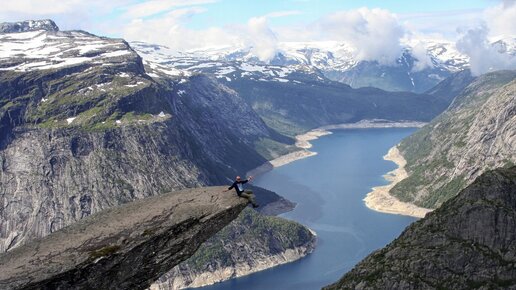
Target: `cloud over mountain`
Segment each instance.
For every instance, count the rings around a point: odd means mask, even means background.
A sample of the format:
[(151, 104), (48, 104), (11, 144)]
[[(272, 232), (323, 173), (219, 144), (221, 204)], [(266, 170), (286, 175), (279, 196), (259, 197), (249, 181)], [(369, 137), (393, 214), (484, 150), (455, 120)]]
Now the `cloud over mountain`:
[[(473, 71), (479, 73), (500, 68), (516, 68), (513, 56), (499, 54), (500, 47), (489, 47), (494, 36), (515, 37), (516, 26), (512, 25), (516, 16), (516, 0), (493, 1), (492, 7), (482, 9), (461, 9), (423, 12), (417, 11), (395, 14), (388, 4), (382, 5), (392, 10), (365, 7), (345, 10), (334, 9), (311, 14), (309, 1), (297, 1), (295, 5), (288, 6), (269, 3), (258, 9), (245, 1), (237, 2), (214, 0), (119, 0), (108, 1), (52, 0), (45, 1), (18, 0), (5, 2), (0, 11), (0, 18), (9, 21), (46, 18), (54, 19), (62, 30), (83, 29), (98, 34), (165, 45), (174, 50), (182, 51), (207, 48), (248, 48), (258, 58), (263, 61), (271, 60), (280, 50), (282, 41), (308, 42), (313, 41), (343, 41), (353, 54), (353, 59), (359, 61), (377, 61), (381, 64), (395, 65), (405, 46), (403, 41), (409, 39), (412, 43), (429, 38), (456, 40), (461, 52), (470, 56)], [(414, 67), (415, 72), (433, 65), (424, 46), (412, 46), (412, 53), (417, 60)], [(232, 17), (221, 19), (229, 10), (233, 11)], [(272, 5), (277, 9), (264, 9)], [(316, 4), (322, 8), (325, 4)]]
[(272, 59), (276, 54), (277, 50), (277, 38), (275, 34), (268, 25), (267, 21), (267, 17), (254, 17), (249, 20), (247, 26), (248, 33), (246, 41), (250, 44), (252, 53), (257, 56), (260, 60), (264, 61), (268, 61)]
[(469, 56), (470, 58), (470, 62), (471, 70), (474, 75), (477, 75), (492, 71), (503, 69), (512, 69), (516, 68), (516, 56), (500, 51), (499, 47), (490, 43), (488, 39), (489, 30), (486, 25), (481, 25), (481, 26), (467, 30), (457, 42), (457, 47), (459, 51)]
[(398, 21), (395, 15), (386, 10), (380, 9), (370, 9), (365, 7), (360, 9), (336, 12), (325, 17), (318, 21), (316, 26), (321, 34), (326, 35), (334, 40), (346, 41), (356, 49), (356, 56), (358, 60), (375, 60), (382, 64), (392, 64), (401, 55), (402, 49), (400, 42), (405, 33), (404, 29)]

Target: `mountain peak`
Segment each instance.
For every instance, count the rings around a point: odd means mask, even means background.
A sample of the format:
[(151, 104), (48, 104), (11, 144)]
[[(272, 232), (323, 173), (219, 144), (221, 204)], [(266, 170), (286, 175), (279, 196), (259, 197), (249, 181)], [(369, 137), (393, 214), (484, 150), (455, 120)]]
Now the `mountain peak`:
[(20, 22), (6, 22), (0, 23), (0, 33), (15, 33), (33, 31), (42, 30), (51, 31), (55, 31), (53, 32), (59, 31), (59, 27), (55, 23), (55, 22), (49, 19), (45, 19), (43, 20), (28, 20)]

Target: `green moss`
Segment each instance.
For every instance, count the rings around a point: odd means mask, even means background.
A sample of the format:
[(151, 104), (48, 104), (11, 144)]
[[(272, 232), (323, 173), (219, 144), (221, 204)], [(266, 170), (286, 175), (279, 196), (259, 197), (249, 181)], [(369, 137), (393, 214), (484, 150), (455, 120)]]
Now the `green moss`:
[(90, 252), (90, 257), (91, 259), (95, 259), (111, 255), (117, 252), (121, 247), (118, 245), (110, 245), (94, 251)]
[(153, 119), (153, 115), (151, 114), (138, 114), (134, 112), (131, 112), (124, 114), (121, 119), (123, 123), (132, 123), (142, 121), (148, 121)]
[(41, 128), (54, 128), (59, 126), (59, 122), (53, 118), (50, 118), (46, 120), (38, 125)]
[(157, 229), (158, 228), (153, 228), (151, 229), (147, 229), (143, 231), (142, 236), (145, 236), (143, 237), (153, 235), (156, 233)]
[(15, 106), (15, 103), (14, 103), (10, 101), (7, 102), (7, 103), (1, 106), (1, 110), (4, 110), (5, 111)]
[(282, 117), (270, 114), (266, 116), (262, 114), (261, 116), (266, 125), (273, 129), (281, 134), (292, 137), (297, 136), (295, 135), (301, 134), (309, 130), (310, 128), (301, 125), (293, 122)]

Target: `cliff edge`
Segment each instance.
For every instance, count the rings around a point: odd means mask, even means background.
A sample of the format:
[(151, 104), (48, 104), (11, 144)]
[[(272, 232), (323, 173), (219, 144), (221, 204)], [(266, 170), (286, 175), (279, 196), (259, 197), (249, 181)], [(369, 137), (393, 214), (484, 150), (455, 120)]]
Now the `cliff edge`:
[(442, 206), (407, 228), (396, 240), (386, 247), (368, 256), (338, 282), (323, 289), (496, 289), (516, 289), (516, 166), (506, 169), (499, 169), (485, 172), (455, 197), (446, 202)]
[(0, 289), (68, 289), (144, 289), (173, 267), (193, 254), (202, 243), (236, 218), (246, 205), (246, 199), (240, 199), (230, 192), (223, 192), (224, 187), (210, 187), (183, 190), (140, 200), (100, 212), (38, 240), (31, 241), (0, 256)]

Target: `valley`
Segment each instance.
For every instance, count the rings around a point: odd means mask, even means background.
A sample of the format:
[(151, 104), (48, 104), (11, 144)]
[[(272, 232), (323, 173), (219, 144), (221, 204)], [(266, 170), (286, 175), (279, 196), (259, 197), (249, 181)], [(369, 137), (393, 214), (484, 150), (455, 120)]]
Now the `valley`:
[[(93, 217), (170, 196), (185, 189), (195, 192), (214, 186), (230, 185), (236, 175), (258, 175), (252, 187), (262, 207), (256, 212), (233, 199), (235, 210), (219, 219), (209, 233), (189, 236), (195, 246), (177, 250), (181, 257), (169, 262), (170, 251), (155, 259), (163, 264), (138, 259), (146, 273), (134, 273), (119, 258), (132, 251), (137, 239), (129, 234), (125, 245), (101, 257), (110, 267), (102, 268), (81, 256), (96, 278), (104, 272), (117, 276), (119, 287), (172, 289), (210, 285), (206, 289), (316, 289), (330, 284), (348, 272), (332, 289), (380, 287), (459, 287), (472, 284), (496, 287), (515, 284), (510, 266), (488, 274), (503, 277), (497, 282), (480, 279), (472, 272), (462, 280), (442, 269), (448, 262), (432, 254), (431, 232), (443, 236), (443, 246), (454, 257), (462, 244), (454, 242), (458, 234), (465, 242), (473, 241), (472, 258), (479, 249), (485, 254), (475, 265), (513, 265), (510, 222), (512, 203), (507, 193), (514, 193), (514, 178), (511, 167), (516, 163), (515, 70), (498, 70), (479, 75), (470, 71), (473, 61), (450, 40), (430, 38), (404, 39), (400, 56), (390, 64), (357, 58), (356, 48), (343, 41), (278, 42), (273, 56), (264, 61), (251, 46), (233, 46), (179, 51), (164, 45), (99, 36), (83, 30), (62, 30), (51, 20), (0, 23), (0, 257), (25, 257), (24, 250), (41, 241), (49, 241)], [(420, 254), (429, 250), (433, 265), (424, 274), (432, 277), (410, 280), (404, 264)], [(516, 37), (504, 37), (485, 43), (508, 58), (516, 55)], [(495, 224), (483, 225), (478, 236), (450, 226), (453, 222), (471, 224), (495, 218), (485, 212), (499, 212)], [(503, 250), (486, 240), (492, 227), (505, 229)], [(417, 236), (423, 239), (424, 250), (413, 246), (405, 257), (396, 254)], [(470, 211), (469, 203), (482, 207), (480, 215), (455, 214)], [(66, 286), (94, 283), (67, 277)], [(402, 168), (382, 179), (396, 165), (381, 158), (389, 152), (385, 159), (394, 160)], [(439, 284), (433, 275), (450, 277), (450, 283)], [(59, 273), (56, 278), (45, 276), (42, 281), (60, 284)], [(492, 251), (503, 251), (503, 258), (490, 259)], [(397, 276), (379, 264), (401, 269)], [(23, 272), (12, 283), (27, 283)], [(156, 245), (145, 238), (142, 245), (151, 249)], [(17, 290), (6, 276), (0, 282)], [(119, 274), (107, 268), (125, 265)], [(68, 274), (82, 267), (71, 263)], [(228, 202), (213, 195), (214, 204)], [(179, 233), (194, 228), (180, 227)], [(487, 196), (490, 187), (498, 191)], [(107, 238), (108, 249), (115, 242)], [(173, 242), (175, 237), (159, 236)]]

